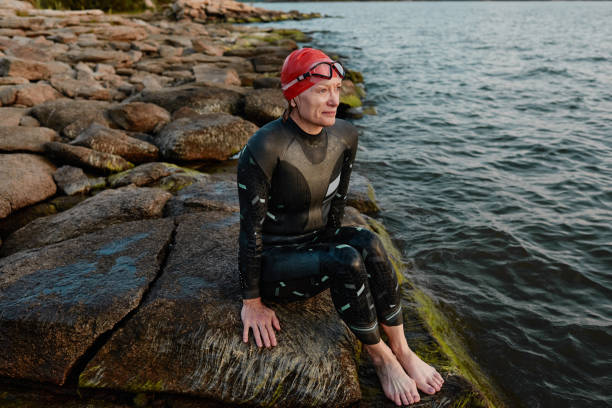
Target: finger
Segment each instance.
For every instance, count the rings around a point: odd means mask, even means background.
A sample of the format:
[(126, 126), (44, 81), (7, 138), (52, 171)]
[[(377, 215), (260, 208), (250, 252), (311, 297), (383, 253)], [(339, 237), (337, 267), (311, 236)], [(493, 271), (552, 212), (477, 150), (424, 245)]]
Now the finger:
[(249, 326), (248, 327), (245, 323), (243, 331), (243, 342), (248, 343), (248, 340)]
[(259, 328), (260, 333), (263, 339), (264, 344), (266, 348), (269, 348), (271, 346), (270, 341), (270, 339), (268, 335), (268, 327), (265, 325), (261, 325)]
[(255, 324), (252, 328), (255, 341), (258, 347), (262, 348), (262, 342), (259, 329)]
[(274, 330), (271, 326), (267, 326), (269, 336), (271, 344), (273, 347), (277, 345), (277, 342)]
[(276, 315), (273, 315), (272, 320), (273, 324), (276, 329), (277, 330), (281, 330), (280, 325), (280, 323)]

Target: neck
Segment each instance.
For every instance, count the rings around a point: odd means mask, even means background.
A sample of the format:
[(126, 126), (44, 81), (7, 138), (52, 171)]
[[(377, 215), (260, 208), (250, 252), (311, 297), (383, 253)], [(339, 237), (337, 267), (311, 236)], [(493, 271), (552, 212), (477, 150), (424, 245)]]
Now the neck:
[(323, 127), (309, 123), (303, 120), (297, 109), (293, 109), (290, 114), (291, 119), (305, 132), (312, 135), (317, 135), (322, 131)]

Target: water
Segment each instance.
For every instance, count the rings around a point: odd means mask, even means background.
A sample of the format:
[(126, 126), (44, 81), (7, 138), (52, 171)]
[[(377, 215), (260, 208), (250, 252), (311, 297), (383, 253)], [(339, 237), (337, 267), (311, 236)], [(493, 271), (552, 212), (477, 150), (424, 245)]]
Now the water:
[(400, 241), (404, 257), (413, 266), (407, 273), (455, 318), (472, 356), (498, 384), (515, 407), (612, 407), (612, 23), (612, 3), (559, 2), (543, 3), (436, 2), (432, 3), (386, 2), (382, 3), (265, 3), (267, 8), (321, 12), (335, 17), (310, 21), (274, 23), (278, 27), (294, 27), (313, 34), (315, 46), (343, 56), (348, 68), (363, 72), (367, 85), (367, 103), (374, 105), (379, 113), (354, 122), (362, 131), (356, 171), (368, 175), (376, 187), (386, 225)]

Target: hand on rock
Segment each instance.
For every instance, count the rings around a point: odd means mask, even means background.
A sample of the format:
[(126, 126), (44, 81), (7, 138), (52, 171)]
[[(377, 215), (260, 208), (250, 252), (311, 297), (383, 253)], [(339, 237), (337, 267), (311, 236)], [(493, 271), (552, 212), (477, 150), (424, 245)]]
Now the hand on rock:
[(264, 344), (266, 348), (273, 347), (277, 345), (274, 329), (280, 330), (280, 323), (273, 310), (267, 307), (261, 302), (261, 298), (247, 299), (243, 300), (243, 306), (241, 312), (241, 317), (243, 324), (243, 341), (248, 344), (249, 334), (249, 329), (253, 330), (253, 336), (258, 347), (262, 347)]

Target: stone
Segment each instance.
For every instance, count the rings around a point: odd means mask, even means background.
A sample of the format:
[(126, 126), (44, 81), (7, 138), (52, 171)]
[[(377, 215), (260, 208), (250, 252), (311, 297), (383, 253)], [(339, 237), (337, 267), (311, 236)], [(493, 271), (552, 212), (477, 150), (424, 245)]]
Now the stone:
[(107, 101), (111, 99), (111, 92), (102, 86), (95, 80), (88, 80), (56, 77), (52, 77), (51, 80), (51, 85), (66, 96), (73, 98), (81, 98)]
[(146, 29), (142, 27), (119, 25), (114, 26), (106, 27), (101, 27), (93, 31), (97, 38), (109, 41), (140, 41), (145, 39), (148, 35)]
[(354, 357), (355, 340), (335, 311), (327, 291), (307, 301), (284, 305), (272, 305), (284, 329), (277, 334), (278, 346), (262, 351), (252, 341), (248, 344), (242, 343), (241, 303), (237, 263), (239, 218), (237, 213), (208, 212), (179, 217), (174, 248), (169, 256), (164, 272), (134, 316), (116, 331), (85, 368), (79, 378), (79, 387), (117, 389), (133, 392), (149, 392), (153, 383), (156, 392), (184, 394), (212, 398), (230, 405), (245, 404), (257, 406), (301, 407), (310, 406), (346, 406), (359, 400), (361, 396)]
[(43, 157), (31, 154), (0, 154), (0, 219), (7, 217), (11, 212), (46, 199), (56, 193), (56, 185), (53, 180), (52, 175), (55, 170), (55, 166)]
[(235, 116), (224, 113), (209, 113), (200, 115), (194, 118), (184, 118), (173, 121), (164, 127), (156, 137), (156, 142), (162, 156), (167, 159), (188, 161), (193, 160), (226, 160), (239, 151), (245, 145), (247, 140), (258, 128), (252, 123)]
[(92, 170), (106, 173), (117, 172), (133, 167), (131, 163), (119, 156), (107, 153), (96, 151), (92, 149), (80, 146), (75, 146), (58, 142), (49, 142), (44, 145), (45, 150), (47, 155), (56, 160), (81, 167), (86, 167)]
[(176, 194), (186, 187), (198, 182), (200, 182), (208, 180), (208, 175), (204, 173), (187, 172), (185, 173), (176, 173), (162, 178), (148, 185), (150, 187), (155, 187), (160, 188), (173, 194)]
[(53, 177), (59, 189), (66, 195), (85, 194), (89, 192), (91, 189), (102, 188), (106, 186), (106, 179), (102, 177), (100, 178), (88, 178), (81, 168), (65, 165), (56, 170)]
[(153, 163), (148, 163), (137, 166), (129, 170), (109, 176), (108, 180), (111, 187), (116, 188), (132, 184), (139, 186), (149, 185), (165, 177), (179, 173), (186, 173), (193, 177), (197, 177), (203, 180), (207, 178), (206, 174), (180, 167), (170, 163), (155, 162)]
[(285, 59), (286, 58), (280, 55), (270, 54), (265, 54), (261, 55), (258, 55), (252, 58), (252, 62), (254, 67), (255, 72), (263, 73), (270, 72), (280, 72), (280, 71)]
[(44, 153), (44, 144), (48, 142), (59, 140), (57, 132), (52, 129), (46, 128), (40, 128), (17, 126), (0, 126), (0, 151), (8, 152), (17, 151), (24, 151), (36, 153)]
[(375, 196), (375, 192), (369, 180), (365, 176), (352, 172), (347, 197), (347, 205), (354, 207), (362, 213), (370, 215), (377, 214), (380, 210)]
[(29, 106), (30, 107), (49, 101), (55, 100), (61, 98), (61, 94), (54, 89), (54, 88), (47, 84), (39, 82), (35, 84), (18, 85), (19, 89), (18, 88), (15, 101), (15, 105)]
[(6, 76), (19, 77), (31, 80), (40, 80), (49, 78), (51, 74), (49, 67), (44, 63), (38, 61), (21, 59), (12, 57), (4, 57), (0, 59), (0, 76)]
[(20, 10), (24, 11), (31, 10), (35, 7), (32, 4), (26, 1), (12, 0), (3, 0), (0, 4), (0, 8), (5, 8), (13, 10)]
[(39, 127), (41, 126), (37, 119), (33, 117), (28, 115), (24, 115), (21, 119), (19, 123), (19, 126), (26, 127)]
[[(61, 133), (68, 138), (73, 139), (92, 123), (95, 122), (109, 127), (110, 123), (104, 114), (110, 105), (108, 102), (100, 101), (76, 100), (63, 98), (58, 100), (47, 102), (32, 108), (31, 115), (38, 119), (43, 126), (51, 128)], [(68, 125), (72, 127), (67, 129)]]
[(274, 77), (260, 77), (253, 80), (253, 88), (257, 89), (274, 88), (281, 88), (281, 83), (280, 78)]
[(165, 109), (151, 103), (137, 102), (132, 102), (113, 107), (108, 110), (108, 114), (115, 123), (122, 128), (129, 131), (140, 132), (154, 132), (169, 122), (171, 119), (170, 113)]
[(105, 190), (85, 200), (65, 211), (37, 219), (16, 231), (7, 238), (0, 250), (0, 256), (5, 256), (22, 250), (46, 246), (85, 234), (100, 230), (115, 224), (151, 218), (160, 218), (164, 207), (171, 195), (161, 189), (133, 187)]
[(60, 57), (61, 60), (67, 62), (76, 63), (81, 61), (86, 62), (106, 63), (116, 67), (123, 65), (127, 62), (133, 61), (133, 56), (128, 53), (119, 51), (105, 50), (94, 48), (87, 48), (83, 49), (78, 49), (72, 50), (61, 56)]
[(208, 82), (217, 83), (225, 85), (232, 85), (239, 86), (241, 85), (241, 81), (235, 69), (231, 68), (220, 68), (206, 64), (201, 64), (193, 67), (194, 74), (197, 82)]
[(225, 180), (206, 180), (208, 181), (194, 183), (180, 190), (177, 195), (172, 197), (167, 203), (164, 212), (165, 216), (177, 216), (185, 214), (206, 211), (215, 211), (236, 212), (240, 211), (239, 206), (236, 183)]
[(163, 58), (180, 57), (183, 53), (183, 48), (179, 47), (175, 47), (167, 45), (161, 45), (158, 51), (161, 57)]
[(288, 106), (287, 102), (280, 89), (256, 89), (246, 95), (245, 99), (244, 114), (245, 118), (261, 127), (267, 123), (280, 117)]
[(0, 110), (0, 123), (4, 126), (19, 126), (21, 120), (23, 116), (27, 115), (30, 109), (24, 108), (6, 107), (2, 107)]
[(92, 123), (89, 127), (82, 132), (78, 137), (71, 142), (71, 145), (87, 147), (96, 151), (110, 154), (120, 156), (130, 162), (139, 163), (157, 160), (159, 152), (158, 148), (152, 144), (146, 142), (129, 136), (122, 131), (108, 128), (97, 123)]
[(27, 79), (19, 77), (0, 77), (0, 86), (9, 85), (17, 85), (30, 83)]
[(111, 330), (139, 305), (145, 293), (160, 271), (165, 252), (171, 240), (174, 223), (170, 220), (148, 220), (121, 224), (104, 230), (38, 249), (20, 252), (0, 260), (0, 346), (4, 352), (0, 354), (0, 376), (6, 378), (23, 379), (60, 385), (64, 384), (79, 361), (104, 333)]
[(211, 42), (209, 39), (200, 38), (196, 38), (192, 40), (192, 44), (193, 48), (196, 52), (203, 53), (207, 55), (216, 56), (220, 56), (224, 55), (224, 48)]
[(242, 96), (238, 92), (217, 87), (207, 86), (184, 85), (179, 87), (167, 88), (155, 91), (144, 91), (132, 100), (156, 104), (164, 108), (171, 113), (183, 107), (189, 107), (199, 113), (225, 112), (233, 114), (239, 114), (242, 108)]

